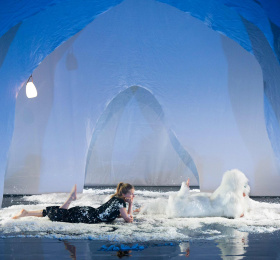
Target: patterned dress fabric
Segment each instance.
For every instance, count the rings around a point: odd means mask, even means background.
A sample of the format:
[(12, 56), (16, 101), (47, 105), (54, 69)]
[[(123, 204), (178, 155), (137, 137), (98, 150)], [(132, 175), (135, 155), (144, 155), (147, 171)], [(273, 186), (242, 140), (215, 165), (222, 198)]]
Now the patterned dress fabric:
[(58, 206), (51, 206), (46, 208), (43, 212), (43, 216), (48, 216), (51, 221), (63, 222), (76, 223), (86, 223), (90, 224), (104, 222), (110, 222), (116, 219), (120, 214), (120, 209), (127, 206), (124, 200), (118, 197), (114, 196), (108, 201), (97, 208), (95, 208), (88, 206), (79, 206), (73, 207), (69, 209), (63, 209)]

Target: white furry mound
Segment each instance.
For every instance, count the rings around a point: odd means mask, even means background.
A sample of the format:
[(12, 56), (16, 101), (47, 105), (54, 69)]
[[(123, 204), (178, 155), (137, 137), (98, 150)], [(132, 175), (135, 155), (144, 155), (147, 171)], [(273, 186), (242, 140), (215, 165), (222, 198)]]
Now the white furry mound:
[(191, 194), (185, 182), (183, 182), (180, 190), (175, 194), (170, 195), (168, 201), (160, 199), (146, 205), (141, 210), (142, 214), (167, 214), (168, 217), (227, 217), (238, 218), (247, 212), (249, 208), (249, 203), (250, 201), (249, 196), (250, 188), (248, 184), (248, 180), (244, 174), (238, 170), (231, 170), (224, 173), (221, 185), (212, 193), (203, 193)]

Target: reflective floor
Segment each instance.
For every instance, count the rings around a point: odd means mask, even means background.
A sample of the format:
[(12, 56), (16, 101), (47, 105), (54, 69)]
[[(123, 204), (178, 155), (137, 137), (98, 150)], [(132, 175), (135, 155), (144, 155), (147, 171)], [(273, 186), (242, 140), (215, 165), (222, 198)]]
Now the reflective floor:
[[(268, 234), (251, 234), (245, 239), (238, 240), (234, 238), (226, 240), (198, 240), (186, 242), (152, 242), (135, 245), (129, 244), (123, 245), (116, 243), (109, 243), (105, 241), (79, 240), (63, 240), (40, 238), (12, 238), (0, 239), (0, 259), (27, 259), (31, 260), (44, 259), (116, 259), (121, 258), (128, 259), (182, 259), (186, 258), (193, 259), (280, 259), (280, 232), (275, 232)], [(113, 251), (110, 247), (114, 249), (117, 247), (122, 248), (124, 250)]]

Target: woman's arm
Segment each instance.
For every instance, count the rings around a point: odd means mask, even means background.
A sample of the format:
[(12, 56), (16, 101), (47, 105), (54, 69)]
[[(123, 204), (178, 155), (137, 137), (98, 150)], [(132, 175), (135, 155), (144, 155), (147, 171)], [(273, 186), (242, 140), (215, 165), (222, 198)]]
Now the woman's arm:
[(128, 214), (130, 214), (131, 216), (132, 212), (132, 202), (130, 200), (128, 208)]
[(128, 213), (126, 209), (127, 208), (120, 208), (120, 212), (121, 216), (126, 222), (131, 223), (133, 222), (133, 216), (129, 214)]
[(131, 216), (132, 212), (132, 207), (133, 201), (133, 197), (129, 198), (126, 198), (125, 201), (128, 202), (129, 206), (128, 207), (128, 214), (130, 214)]

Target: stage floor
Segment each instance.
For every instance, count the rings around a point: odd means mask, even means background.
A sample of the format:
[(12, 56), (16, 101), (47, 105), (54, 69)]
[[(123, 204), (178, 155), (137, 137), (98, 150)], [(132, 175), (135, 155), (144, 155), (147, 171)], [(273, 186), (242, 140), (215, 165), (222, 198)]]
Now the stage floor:
[[(251, 234), (247, 237), (247, 241), (243, 241), (235, 238), (225, 240), (197, 240), (186, 242), (167, 242), (153, 241), (146, 243), (138, 243), (139, 247), (144, 246), (143, 250), (125, 250), (121, 252), (113, 251), (103, 251), (102, 247), (106, 246), (107, 248), (111, 245), (121, 245), (118, 243), (109, 243), (105, 241), (79, 240), (64, 240), (41, 238), (12, 238), (0, 239), (0, 259), (10, 260), (25, 259), (31, 260), (66, 259), (115, 259), (123, 257), (134, 259), (183, 259), (188, 256), (191, 259), (269, 259), (280, 259), (280, 231), (263, 234)], [(134, 246), (131, 244), (125, 244), (125, 246)]]
[[(121, 257), (135, 259), (181, 259), (187, 257), (194, 259), (280, 259), (280, 197), (262, 197), (252, 198), (256, 206), (245, 218), (231, 219), (218, 217), (192, 218), (182, 218), (170, 219), (163, 215), (154, 216), (142, 215), (136, 215), (134, 224), (126, 224), (120, 219), (108, 224), (78, 224), (51, 222), (47, 217), (43, 218), (30, 217), (12, 221), (11, 217), (23, 207), (30, 209), (39, 209), (48, 205), (62, 203), (68, 194), (48, 194), (46, 195), (20, 196), (5, 196), (3, 200), (3, 207), (0, 211), (0, 259), (77, 259), (112, 259)], [(140, 206), (147, 201), (167, 198), (173, 192), (177, 191), (180, 187), (144, 187), (137, 189), (135, 201), (136, 206)], [(84, 189), (84, 194), (78, 194), (77, 205), (100, 205), (106, 196), (113, 193), (114, 188), (97, 188)], [(198, 192), (196, 188), (191, 192)]]

